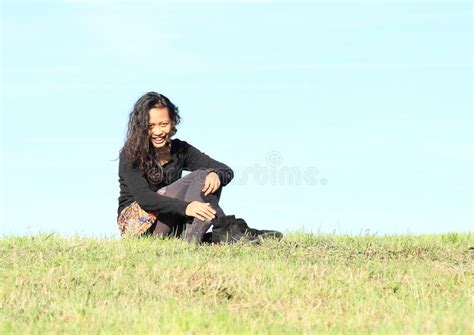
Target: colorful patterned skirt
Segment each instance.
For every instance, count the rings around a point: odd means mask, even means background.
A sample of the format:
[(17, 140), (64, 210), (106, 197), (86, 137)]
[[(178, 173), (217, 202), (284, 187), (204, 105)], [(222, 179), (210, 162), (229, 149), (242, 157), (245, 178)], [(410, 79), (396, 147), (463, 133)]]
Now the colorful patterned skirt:
[[(138, 236), (147, 235), (151, 233), (150, 228), (154, 223), (157, 219), (158, 213), (146, 211), (141, 208), (136, 201), (135, 201), (121, 211), (119, 216), (117, 222), (120, 232), (122, 236)], [(166, 191), (166, 187), (165, 187), (158, 190), (157, 193), (164, 195)]]
[(157, 215), (151, 212), (144, 211), (138, 204), (135, 200), (134, 202), (122, 210), (118, 218), (117, 222), (122, 236), (140, 236), (149, 233), (149, 230), (157, 218)]

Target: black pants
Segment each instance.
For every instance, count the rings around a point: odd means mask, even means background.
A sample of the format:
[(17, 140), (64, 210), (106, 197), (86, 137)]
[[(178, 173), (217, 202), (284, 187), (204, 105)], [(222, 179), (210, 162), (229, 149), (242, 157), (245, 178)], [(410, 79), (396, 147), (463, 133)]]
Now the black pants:
[[(204, 170), (196, 170), (183, 177), (169, 185), (159, 190), (158, 193), (170, 197), (187, 201), (198, 201), (210, 203), (214, 210), (216, 210), (216, 217), (226, 216), (218, 203), (222, 192), (222, 186), (213, 193), (205, 196), (202, 190), (204, 187), (204, 182), (208, 172)], [(154, 224), (150, 227), (150, 231), (153, 235), (160, 236), (170, 236), (181, 237), (190, 242), (200, 242), (206, 232), (214, 222), (214, 220), (210, 222), (204, 221), (198, 219), (171, 213), (159, 214), (157, 219)]]

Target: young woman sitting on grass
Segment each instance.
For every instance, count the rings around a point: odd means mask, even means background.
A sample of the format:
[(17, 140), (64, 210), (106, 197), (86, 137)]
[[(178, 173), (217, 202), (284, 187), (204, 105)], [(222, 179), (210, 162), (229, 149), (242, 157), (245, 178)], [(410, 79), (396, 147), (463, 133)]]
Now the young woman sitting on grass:
[[(219, 205), (219, 201), (223, 187), (230, 183), (233, 177), (233, 170), (228, 166), (210, 157), (185, 141), (171, 138), (176, 134), (180, 118), (178, 109), (166, 96), (153, 92), (149, 92), (139, 98), (130, 114), (126, 139), (119, 155), (119, 175), (120, 191), (117, 221), (121, 234), (131, 236), (153, 235), (161, 237), (166, 236), (180, 237), (190, 242), (224, 242), (231, 243), (241, 239), (256, 243), (259, 236), (282, 237), (281, 233), (274, 231), (257, 230), (248, 227), (244, 220), (237, 218), (233, 215), (226, 215)], [(182, 178), (182, 172), (186, 170), (191, 172)], [(213, 225), (212, 233), (205, 233)]]

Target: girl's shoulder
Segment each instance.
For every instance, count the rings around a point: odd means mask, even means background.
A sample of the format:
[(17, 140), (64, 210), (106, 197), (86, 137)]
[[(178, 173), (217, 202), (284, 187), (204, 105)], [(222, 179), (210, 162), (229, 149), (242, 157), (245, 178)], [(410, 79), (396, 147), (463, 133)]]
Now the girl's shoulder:
[(172, 146), (173, 145), (182, 145), (186, 143), (187, 143), (187, 142), (178, 138), (175, 138), (171, 139)]
[(187, 150), (191, 145), (187, 142), (178, 138), (175, 138), (171, 140), (171, 150), (175, 152), (185, 150)]

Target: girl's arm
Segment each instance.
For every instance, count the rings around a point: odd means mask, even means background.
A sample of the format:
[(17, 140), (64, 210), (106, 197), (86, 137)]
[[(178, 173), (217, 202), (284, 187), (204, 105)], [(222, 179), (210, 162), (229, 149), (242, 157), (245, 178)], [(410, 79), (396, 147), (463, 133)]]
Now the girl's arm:
[(119, 175), (123, 180), (129, 191), (132, 195), (134, 199), (143, 210), (148, 211), (156, 211), (162, 213), (175, 213), (185, 215), (186, 208), (189, 203), (190, 202), (161, 195), (151, 190), (143, 171), (140, 170), (131, 166), (121, 153), (119, 163)]

